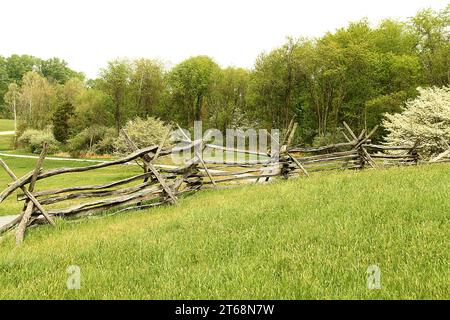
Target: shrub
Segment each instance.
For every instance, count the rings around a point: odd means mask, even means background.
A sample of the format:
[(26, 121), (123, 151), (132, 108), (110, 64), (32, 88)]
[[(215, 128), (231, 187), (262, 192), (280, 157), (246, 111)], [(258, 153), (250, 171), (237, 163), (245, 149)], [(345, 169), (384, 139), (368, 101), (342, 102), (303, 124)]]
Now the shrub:
[(408, 101), (402, 113), (396, 114), (386, 114), (383, 125), (388, 132), (386, 140), (389, 144), (400, 145), (412, 145), (418, 141), (422, 148), (421, 155), (426, 158), (439, 153), (446, 149), (444, 141), (450, 141), (450, 87), (444, 87), (440, 88), (434, 87), (425, 89), (418, 88), (420, 95), (416, 99)]
[(26, 148), (33, 153), (39, 153), (42, 151), (42, 147), (44, 143), (48, 143), (48, 152), (54, 152), (58, 150), (58, 143), (54, 137), (51, 129), (49, 128), (44, 130), (26, 129), (18, 140), (20, 144)]
[[(114, 139), (115, 135), (114, 130), (107, 127), (101, 126), (92, 126), (85, 129), (75, 136), (67, 141), (67, 150), (72, 156), (77, 157), (82, 154), (91, 153), (106, 153), (108, 152), (103, 152), (105, 148), (103, 147), (98, 147), (99, 142), (101, 144), (105, 137), (109, 135), (109, 139)], [(110, 150), (112, 153), (112, 142), (111, 144)]]
[(116, 142), (117, 138), (116, 130), (113, 128), (108, 128), (104, 133), (103, 138), (96, 143), (94, 144), (93, 148), (95, 153), (100, 154), (111, 154), (115, 151), (114, 144)]
[[(127, 133), (131, 139), (137, 146), (138, 148), (142, 148), (147, 147), (153, 145), (159, 145), (167, 132), (168, 128), (161, 120), (152, 117), (148, 117), (147, 119), (136, 118), (127, 122), (124, 129)], [(131, 151), (123, 135), (119, 135), (119, 136), (114, 144), (115, 150), (120, 154), (125, 154)], [(166, 146), (170, 144), (169, 138), (167, 139), (165, 144)]]
[(340, 138), (340, 132), (337, 132), (338, 135), (335, 137), (333, 133), (327, 133), (323, 136), (318, 135), (314, 137), (312, 144), (313, 147), (319, 147), (329, 145), (336, 143), (342, 142)]

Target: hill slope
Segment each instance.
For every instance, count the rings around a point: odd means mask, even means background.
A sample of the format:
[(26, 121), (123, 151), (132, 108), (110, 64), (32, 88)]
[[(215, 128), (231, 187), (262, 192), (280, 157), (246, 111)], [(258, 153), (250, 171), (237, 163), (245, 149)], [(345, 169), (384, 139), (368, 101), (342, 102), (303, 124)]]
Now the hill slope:
[[(178, 205), (73, 223), (59, 222), (57, 228), (43, 227), (30, 231), (22, 248), (16, 249), (8, 236), (0, 244), (0, 298), (142, 298), (146, 299), (235, 298), (298, 299), (323, 298), (448, 298), (448, 239), (450, 204), (450, 168), (447, 164), (354, 173), (348, 172), (315, 175), (309, 179), (295, 179), (264, 185), (255, 185), (234, 189), (202, 192), (180, 201)], [(366, 269), (374, 263), (381, 268), (381, 290), (367, 290)], [(78, 265), (81, 269), (81, 290), (66, 290), (68, 265)]]

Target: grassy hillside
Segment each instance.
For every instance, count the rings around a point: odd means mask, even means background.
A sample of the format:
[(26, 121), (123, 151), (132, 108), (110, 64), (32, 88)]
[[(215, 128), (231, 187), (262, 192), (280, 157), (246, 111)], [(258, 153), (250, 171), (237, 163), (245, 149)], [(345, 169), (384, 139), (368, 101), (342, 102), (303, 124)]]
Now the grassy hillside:
[[(202, 192), (181, 201), (178, 205), (158, 208), (147, 211), (124, 213), (100, 219), (85, 220), (78, 223), (59, 222), (55, 229), (48, 226), (30, 230), (22, 248), (15, 248), (11, 236), (4, 238), (0, 245), (0, 298), (122, 298), (155, 299), (178, 298), (264, 298), (271, 299), (360, 298), (448, 298), (448, 250), (450, 168), (447, 164), (354, 173), (350, 172), (316, 175), (308, 179), (295, 179), (264, 185), (253, 185), (235, 189)], [(81, 269), (81, 290), (66, 290), (66, 267), (77, 264)], [(381, 267), (381, 290), (368, 290), (366, 284), (366, 269), (372, 263)]]

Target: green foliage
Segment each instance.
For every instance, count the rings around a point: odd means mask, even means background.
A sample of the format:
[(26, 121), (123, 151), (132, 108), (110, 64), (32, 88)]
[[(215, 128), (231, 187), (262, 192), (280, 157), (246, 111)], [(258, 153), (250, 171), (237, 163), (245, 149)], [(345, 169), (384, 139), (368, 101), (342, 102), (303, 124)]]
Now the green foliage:
[[(250, 126), (269, 129), (274, 128), (284, 130), (294, 115), (299, 124), (296, 140), (305, 145), (325, 141), (337, 142), (341, 138), (338, 134), (344, 120), (356, 131), (369, 130), (380, 122), (385, 112), (398, 112), (405, 101), (417, 96), (417, 87), (450, 85), (450, 35), (449, 31), (450, 11), (448, 7), (440, 11), (422, 10), (406, 21), (387, 19), (374, 26), (365, 18), (318, 38), (288, 38), (284, 45), (259, 55), (252, 70), (233, 67), (222, 68), (209, 56), (192, 56), (166, 71), (161, 61), (142, 58), (133, 60), (117, 59), (109, 62), (106, 68), (101, 70), (99, 78), (85, 81), (83, 75), (70, 69), (65, 61), (58, 58), (44, 60), (28, 55), (15, 55), (5, 58), (0, 56), (0, 114), (13, 119), (15, 109), (19, 122), (27, 123), (28, 127), (42, 130), (56, 119), (61, 119), (61, 124), (54, 125), (58, 139), (63, 140), (75, 135), (92, 126), (115, 127), (116, 135), (129, 119), (155, 117), (167, 122), (174, 121), (187, 128), (197, 120), (202, 120), (204, 129), (213, 128), (224, 129)], [(74, 106), (74, 115), (65, 120), (59, 108), (67, 102)], [(380, 130), (374, 139), (381, 139), (384, 132)]]
[(20, 144), (26, 148), (29, 152), (36, 153), (41, 153), (44, 143), (47, 143), (48, 147), (48, 152), (51, 153), (56, 151), (59, 147), (59, 143), (54, 137), (51, 128), (47, 128), (43, 130), (29, 129), (25, 130), (21, 135), (18, 140)]
[(56, 140), (63, 143), (69, 138), (70, 132), (69, 120), (74, 114), (74, 106), (70, 103), (65, 103), (57, 108), (53, 115), (52, 121), (53, 123), (53, 134)]
[(95, 125), (100, 126), (114, 126), (114, 118), (112, 112), (111, 102), (107, 95), (102, 90), (92, 88), (94, 89), (84, 90), (76, 97), (74, 102), (75, 110), (75, 115), (71, 120), (71, 124), (75, 132), (80, 132), (85, 128)]
[(127, 106), (127, 100), (129, 93), (129, 87), (131, 72), (131, 68), (130, 61), (125, 59), (118, 59), (109, 62), (107, 68), (101, 70), (100, 87), (108, 96), (112, 103), (114, 120), (117, 133), (119, 133), (119, 131), (126, 119), (125, 115)]
[(225, 131), (228, 128), (246, 127), (250, 125), (249, 114), (245, 113), (247, 109), (246, 97), (249, 78), (249, 71), (241, 68), (228, 67), (228, 68), (222, 70), (216, 84), (215, 89), (210, 98), (207, 113), (208, 122), (209, 126)]
[[(407, 93), (403, 91), (399, 91), (391, 94), (381, 95), (366, 102), (365, 113), (365, 128), (372, 128), (381, 123), (384, 118), (384, 114), (389, 113), (394, 114), (402, 111), (402, 106), (408, 97)], [(371, 140), (380, 140), (384, 137), (386, 133), (383, 126), (376, 133)]]
[(425, 70), (425, 75), (429, 86), (442, 86), (450, 83), (450, 28), (450, 3), (446, 8), (440, 11), (434, 11), (430, 9), (426, 9), (419, 12), (416, 16), (412, 18), (412, 27), (418, 39), (416, 48)]
[[(138, 118), (131, 120), (129, 120), (124, 127), (124, 129), (130, 138), (136, 145), (139, 148), (148, 147), (152, 145), (159, 145), (167, 133), (169, 129), (161, 120), (151, 117), (144, 119)], [(121, 154), (126, 154), (133, 151), (128, 144), (124, 136), (122, 134), (115, 140), (114, 145), (115, 151)], [(169, 138), (165, 143), (166, 146), (170, 144)]]
[(153, 60), (141, 58), (133, 61), (130, 81), (131, 109), (132, 113), (127, 114), (131, 117), (136, 116), (145, 117), (149, 115), (153, 115), (158, 112), (158, 108), (161, 102), (162, 96), (164, 89), (164, 75), (163, 66), (161, 62)]
[(94, 144), (93, 148), (95, 153), (101, 155), (113, 154), (115, 151), (115, 145), (117, 141), (118, 138), (116, 132), (114, 128), (108, 128), (105, 132), (101, 140)]
[(167, 79), (169, 88), (171, 95), (171, 104), (170, 111), (173, 117), (184, 125), (191, 125), (196, 120), (204, 120), (213, 89), (217, 83), (220, 75), (220, 68), (212, 59), (206, 56), (197, 56), (185, 60), (174, 67), (170, 72)]
[(72, 156), (77, 157), (81, 155), (90, 154), (96, 154), (94, 153), (103, 154), (112, 151), (112, 143), (116, 135), (115, 130), (110, 128), (99, 126), (91, 126), (86, 128), (76, 135), (67, 141), (67, 150)]
[(259, 118), (265, 127), (285, 128), (291, 117), (296, 114), (299, 124), (300, 141), (313, 144), (314, 136), (319, 135), (316, 141), (328, 141), (331, 134), (334, 143), (338, 138), (337, 133), (342, 121), (346, 121), (357, 131), (371, 127), (378, 124), (384, 112), (398, 112), (405, 101), (417, 95), (416, 88), (425, 84), (442, 86), (449, 83), (450, 58), (450, 45), (448, 29), (449, 21), (449, 7), (439, 12), (424, 10), (406, 22), (391, 20), (382, 21), (379, 26), (373, 28), (366, 19), (349, 24), (346, 28), (341, 28), (318, 39), (288, 39), (285, 45), (259, 56), (251, 73), (247, 96), (248, 106), (252, 118)]
[(26, 121), (29, 127), (42, 130), (51, 123), (52, 115), (56, 108), (57, 100), (56, 91), (54, 87), (49, 83), (47, 79), (39, 75), (37, 72), (32, 71), (25, 74), (23, 78), (17, 106), (17, 111), (19, 118)]
[(51, 83), (58, 83), (62, 84), (72, 77), (76, 77), (80, 79), (84, 79), (84, 75), (82, 73), (78, 73), (67, 67), (67, 62), (58, 58), (53, 58), (45, 60), (29, 55), (20, 55), (14, 54), (7, 58), (0, 56), (0, 114), (8, 117), (12, 116), (11, 110), (5, 109), (4, 100), (4, 96), (8, 90), (8, 86), (13, 83), (21, 85), (25, 74), (34, 71)]
[(47, 60), (41, 60), (39, 65), (40, 73), (50, 81), (50, 82), (63, 83), (67, 82), (70, 79), (75, 77), (81, 80), (85, 79), (84, 78), (84, 74), (76, 72), (67, 67), (67, 62), (58, 58), (54, 57)]

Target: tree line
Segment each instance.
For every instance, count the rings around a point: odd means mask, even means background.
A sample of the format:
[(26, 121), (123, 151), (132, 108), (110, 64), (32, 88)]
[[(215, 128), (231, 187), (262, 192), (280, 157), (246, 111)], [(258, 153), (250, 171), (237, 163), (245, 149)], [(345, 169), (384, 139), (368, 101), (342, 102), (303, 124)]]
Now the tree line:
[[(87, 80), (83, 74), (70, 69), (65, 61), (55, 58), (44, 60), (27, 55), (0, 57), (0, 112), (5, 117), (17, 116), (20, 125), (17, 131), (22, 132), (27, 128), (42, 130), (50, 127), (56, 139), (62, 143), (94, 127), (113, 128), (116, 135), (129, 119), (152, 117), (190, 127), (197, 120), (202, 120), (204, 128), (213, 127), (223, 130), (236, 127), (285, 128), (293, 116), (300, 124), (296, 139), (301, 144), (316, 144), (341, 140), (338, 134), (341, 123), (345, 121), (357, 130), (372, 127), (382, 121), (385, 113), (398, 113), (407, 100), (418, 96), (417, 87), (447, 86), (450, 82), (450, 36), (449, 32), (450, 6), (438, 11), (427, 9), (404, 21), (386, 19), (374, 27), (366, 18), (318, 38), (288, 38), (285, 44), (269, 52), (263, 52), (258, 56), (252, 69), (233, 67), (222, 68), (209, 56), (191, 57), (170, 68), (155, 59), (117, 59), (109, 62), (96, 79)], [(380, 131), (378, 139), (384, 134)]]

